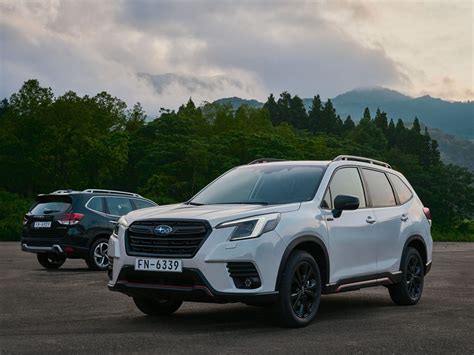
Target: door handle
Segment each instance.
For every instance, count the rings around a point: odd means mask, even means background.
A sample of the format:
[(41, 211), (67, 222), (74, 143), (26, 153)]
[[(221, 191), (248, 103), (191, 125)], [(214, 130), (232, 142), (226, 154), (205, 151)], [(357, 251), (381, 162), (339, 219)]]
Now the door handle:
[(401, 221), (406, 222), (408, 220), (408, 216), (404, 214), (401, 216)]
[(376, 221), (372, 216), (368, 216), (366, 219), (366, 222), (370, 224), (372, 224), (376, 222)]

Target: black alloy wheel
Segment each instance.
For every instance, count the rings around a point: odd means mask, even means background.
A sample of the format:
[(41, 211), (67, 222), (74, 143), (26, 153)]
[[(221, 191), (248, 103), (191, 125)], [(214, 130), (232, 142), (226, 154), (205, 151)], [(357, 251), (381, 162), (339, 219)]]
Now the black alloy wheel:
[(402, 260), (401, 268), (402, 274), (402, 280), (396, 284), (388, 286), (389, 291), (391, 298), (396, 305), (415, 305), (420, 299), (423, 291), (425, 270), (423, 265), (423, 261), (419, 253), (416, 249), (410, 247), (406, 251)]
[(314, 258), (308, 253), (301, 250), (297, 250), (291, 254), (286, 265), (280, 286), (278, 308), (281, 320), (284, 326), (291, 327), (303, 327), (309, 324), (315, 317), (319, 307), (321, 295), (321, 278), (318, 265)]

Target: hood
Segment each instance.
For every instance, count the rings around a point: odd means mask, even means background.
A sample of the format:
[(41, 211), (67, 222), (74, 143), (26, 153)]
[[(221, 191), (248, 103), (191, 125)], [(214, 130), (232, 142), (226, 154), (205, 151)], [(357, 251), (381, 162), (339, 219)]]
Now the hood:
[(293, 211), (299, 209), (301, 203), (295, 203), (280, 205), (271, 205), (267, 206), (244, 204), (227, 204), (205, 205), (199, 206), (189, 205), (183, 204), (166, 205), (142, 209), (131, 212), (125, 217), (129, 224), (139, 220), (166, 219), (207, 220), (213, 228), (218, 224), (226, 221), (248, 217), (256, 215), (279, 212), (281, 213)]

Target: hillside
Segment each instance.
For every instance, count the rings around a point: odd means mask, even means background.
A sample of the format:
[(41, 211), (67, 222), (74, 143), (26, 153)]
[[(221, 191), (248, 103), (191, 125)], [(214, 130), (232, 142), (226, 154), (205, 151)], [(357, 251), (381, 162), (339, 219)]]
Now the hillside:
[[(379, 87), (378, 88), (362, 89), (353, 90), (337, 96), (331, 99), (336, 110), (343, 119), (350, 114), (354, 121), (358, 121), (367, 106), (373, 114), (379, 108), (387, 113), (389, 118), (396, 120), (399, 118), (408, 123), (412, 122), (415, 116), (424, 124), (429, 127), (439, 129), (446, 133), (458, 136), (467, 139), (474, 139), (474, 102), (451, 102), (429, 96), (425, 96), (414, 98), (404, 95), (396, 91)], [(234, 108), (238, 108), (240, 105), (245, 104), (257, 108), (263, 106), (263, 103), (255, 100), (247, 100), (236, 97), (218, 99), (217, 103), (230, 103)], [(304, 98), (303, 101), (307, 111), (311, 106), (312, 98)]]
[(365, 107), (369, 107), (370, 111), (374, 113), (378, 107), (387, 113), (389, 118), (397, 119), (400, 118), (406, 122), (411, 122), (416, 115), (421, 122), (431, 128), (437, 128), (444, 132), (462, 137), (468, 139), (474, 139), (474, 102), (451, 102), (429, 96), (424, 96), (416, 98), (412, 98), (401, 94), (395, 91), (383, 88), (375, 88), (371, 89), (363, 89), (353, 90), (337, 96), (332, 100), (334, 106), (342, 118), (350, 114), (354, 120), (358, 120)]

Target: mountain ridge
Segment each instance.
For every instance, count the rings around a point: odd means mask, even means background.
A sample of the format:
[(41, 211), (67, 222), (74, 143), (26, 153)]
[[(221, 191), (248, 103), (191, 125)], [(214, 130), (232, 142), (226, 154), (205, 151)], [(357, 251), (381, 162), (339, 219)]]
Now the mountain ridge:
[[(373, 115), (377, 109), (386, 112), (389, 118), (396, 120), (401, 119), (407, 123), (412, 123), (416, 116), (421, 122), (430, 128), (435, 128), (449, 134), (470, 140), (474, 139), (474, 101), (449, 101), (427, 95), (416, 97), (411, 97), (391, 89), (380, 87), (368, 88), (355, 89), (336, 96), (330, 99), (337, 112), (343, 119), (349, 114), (355, 122), (360, 119), (367, 106)], [(229, 103), (235, 109), (244, 104), (257, 108), (262, 107), (264, 103), (256, 100), (233, 97), (229, 97), (213, 101), (219, 103)], [(311, 106), (312, 98), (302, 98), (307, 112)]]

